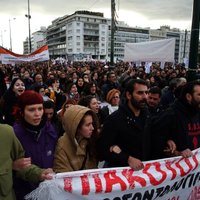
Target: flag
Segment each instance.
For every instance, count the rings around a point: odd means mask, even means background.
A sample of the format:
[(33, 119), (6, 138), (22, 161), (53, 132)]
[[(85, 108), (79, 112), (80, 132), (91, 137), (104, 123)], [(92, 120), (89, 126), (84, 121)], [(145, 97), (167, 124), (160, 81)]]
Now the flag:
[(3, 64), (12, 64), (26, 62), (40, 62), (44, 61), (49, 60), (49, 56), (48, 45), (44, 45), (32, 53), (27, 55), (25, 55), (17, 54), (9, 50), (2, 47), (0, 47), (0, 60), (2, 63)]

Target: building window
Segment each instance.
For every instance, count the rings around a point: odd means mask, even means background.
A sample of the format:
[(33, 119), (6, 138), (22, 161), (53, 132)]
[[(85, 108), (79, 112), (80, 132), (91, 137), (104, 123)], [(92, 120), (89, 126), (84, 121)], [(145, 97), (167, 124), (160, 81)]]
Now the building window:
[(80, 41), (80, 36), (76, 36), (76, 40), (79, 41)]
[(78, 29), (77, 28), (76, 33), (80, 34), (80, 29)]
[(68, 34), (72, 34), (72, 30), (68, 30)]
[(80, 46), (80, 42), (77, 42), (76, 45), (79, 46)]

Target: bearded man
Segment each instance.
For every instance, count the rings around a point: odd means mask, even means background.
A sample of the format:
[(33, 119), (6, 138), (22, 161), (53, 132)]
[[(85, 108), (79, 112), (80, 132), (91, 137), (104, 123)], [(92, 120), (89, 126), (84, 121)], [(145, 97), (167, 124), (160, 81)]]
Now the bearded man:
[(149, 160), (151, 151), (151, 140), (149, 124), (150, 120), (149, 113), (146, 105), (147, 101), (148, 91), (147, 83), (141, 79), (133, 79), (128, 82), (125, 91), (125, 101), (120, 105), (118, 110), (108, 116), (103, 126), (102, 132), (97, 147), (100, 158), (101, 159), (106, 161), (106, 167), (118, 167), (129, 166), (135, 170), (141, 170), (144, 166), (142, 161)]
[[(177, 149), (175, 152), (175, 155), (180, 155), (186, 157), (192, 156), (192, 150), (200, 147), (200, 80), (190, 82), (186, 83), (183, 87), (181, 93), (179, 97), (172, 106), (160, 115), (153, 123), (154, 133), (162, 133), (162, 135), (169, 139), (170, 138), (175, 142)], [(158, 144), (155, 146), (158, 147)]]

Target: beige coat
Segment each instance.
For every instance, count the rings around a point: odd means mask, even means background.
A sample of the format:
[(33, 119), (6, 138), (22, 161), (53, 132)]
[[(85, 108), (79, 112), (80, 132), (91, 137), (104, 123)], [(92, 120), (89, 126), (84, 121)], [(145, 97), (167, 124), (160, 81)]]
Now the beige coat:
[[(83, 164), (86, 157), (86, 147), (88, 143), (88, 140), (82, 137), (78, 138), (74, 136), (76, 136), (77, 128), (81, 120), (86, 112), (90, 110), (90, 109), (82, 106), (76, 105), (69, 107), (65, 113), (63, 119), (63, 127), (65, 131), (64, 135), (58, 140), (54, 157), (54, 166), (53, 168), (56, 173), (63, 172), (75, 171), (80, 170)], [(87, 152), (87, 157), (84, 167), (83, 165), (83, 169), (90, 169), (95, 168), (97, 167), (97, 163), (95, 158), (91, 156), (90, 157)]]

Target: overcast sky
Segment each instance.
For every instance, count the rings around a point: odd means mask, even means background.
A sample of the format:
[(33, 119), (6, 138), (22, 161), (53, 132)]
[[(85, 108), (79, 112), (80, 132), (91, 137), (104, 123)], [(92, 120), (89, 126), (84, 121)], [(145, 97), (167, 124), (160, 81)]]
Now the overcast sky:
[[(190, 29), (191, 25), (192, 14), (193, 0), (116, 0), (116, 9), (119, 21), (125, 21), (128, 25), (132, 26), (145, 27), (158, 28), (162, 25), (170, 25), (171, 28), (175, 27), (183, 30), (186, 29)], [(110, 10), (111, 4), (109, 0), (35, 0), (30, 0), (31, 20), (31, 33), (39, 30), (41, 26), (47, 26), (51, 24), (51, 21), (58, 17), (68, 14), (72, 14), (78, 10), (85, 10), (103, 12), (105, 17), (110, 18)], [(11, 20), (12, 42), (13, 51), (17, 53), (22, 53), (23, 46), (23, 42), (28, 35), (28, 21), (24, 14), (27, 14), (28, 0), (0, 0), (0, 44), (7, 48), (10, 48), (9, 29), (9, 19)], [(14, 21), (13, 18), (17, 18)]]

